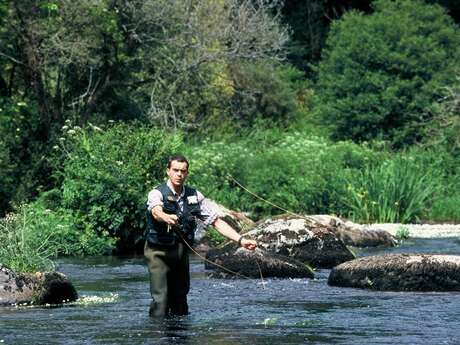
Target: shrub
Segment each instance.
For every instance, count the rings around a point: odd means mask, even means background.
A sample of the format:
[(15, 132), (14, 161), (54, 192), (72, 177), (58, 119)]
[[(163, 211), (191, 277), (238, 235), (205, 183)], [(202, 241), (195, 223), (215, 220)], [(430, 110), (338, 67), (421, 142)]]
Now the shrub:
[(363, 146), (359, 146), (348, 142), (332, 143), (325, 139), (317, 137), (305, 137), (299, 132), (280, 133), (276, 130), (258, 131), (249, 137), (235, 138), (226, 142), (208, 142), (188, 148), (191, 161), (191, 182), (209, 197), (231, 208), (251, 212), (254, 219), (262, 216), (283, 213), (283, 211), (266, 202), (255, 197), (237, 185), (237, 181), (258, 195), (285, 209), (298, 213), (347, 213), (348, 207), (341, 201), (345, 191), (344, 177), (352, 171), (368, 162), (374, 162), (378, 155)]
[(439, 101), (435, 103), (431, 109), (434, 118), (429, 125), (425, 130), (425, 136), (426, 138), (424, 146), (437, 150), (446, 151), (450, 154), (451, 158), (456, 159), (458, 164), (460, 157), (460, 75), (458, 75), (454, 84), (453, 85), (444, 87), (441, 92), (442, 97)]
[[(10, 98), (0, 96), (0, 181), (2, 182), (0, 186), (0, 218), (7, 212), (12, 210), (12, 201), (21, 202), (32, 194), (36, 186), (39, 179), (40, 159), (34, 164), (30, 161), (34, 154), (37, 144), (33, 139), (36, 131), (36, 117), (33, 106), (28, 106), (25, 102)], [(35, 183), (30, 179), (30, 175), (35, 177)]]
[(395, 237), (399, 242), (402, 242), (404, 240), (408, 239), (410, 236), (410, 232), (408, 228), (403, 226), (402, 226), (398, 228), (396, 232)]
[(110, 253), (114, 246), (115, 242), (107, 232), (98, 235), (79, 220), (75, 218), (72, 212), (63, 209), (53, 210), (46, 207), (42, 198), (30, 204), (21, 205), (14, 213), (10, 213), (4, 218), (0, 220), (0, 258), (0, 263), (20, 272), (30, 272), (42, 270), (54, 270), (54, 260), (58, 255), (98, 255)]
[(307, 107), (309, 100), (308, 89), (302, 72), (289, 65), (280, 65), (276, 66), (267, 62), (253, 64), (245, 63), (232, 66), (232, 73), (234, 93), (231, 102), (231, 114), (242, 124), (253, 125), (257, 119), (269, 119), (271, 122), (276, 121), (282, 124), (286, 124), (293, 119), (297, 111)]
[(448, 85), (454, 81), (454, 72), (460, 57), (460, 34), (452, 20), (439, 5), (427, 5), (421, 0), (378, 0), (374, 2), (375, 12), (368, 16), (354, 11), (345, 14), (342, 19), (333, 23), (321, 61), (318, 67), (318, 81), (317, 86), (320, 97), (317, 111), (333, 128), (334, 138), (362, 141), (378, 138), (390, 141), (396, 146), (409, 144), (420, 139), (421, 133), (420, 128), (426, 121), (428, 107), (437, 99), (441, 87)]
[(57, 256), (57, 248), (48, 244), (54, 240), (49, 236), (41, 236), (41, 234), (34, 233), (30, 223), (30, 219), (22, 207), (17, 214), (7, 214), (5, 218), (0, 219), (0, 243), (3, 243), (0, 247), (0, 263), (18, 272), (32, 272), (40, 270), (51, 270), (55, 268), (52, 259)]
[(137, 124), (117, 124), (105, 129), (94, 127), (84, 130), (77, 127), (66, 126), (60, 152), (64, 152), (66, 158), (62, 172), (62, 207), (69, 210), (84, 224), (84, 229), (89, 228), (97, 234), (108, 233), (118, 240), (117, 246), (121, 251), (130, 250), (143, 237), (147, 191), (164, 179), (167, 157), (180, 149), (182, 141), (180, 135), (173, 135)]

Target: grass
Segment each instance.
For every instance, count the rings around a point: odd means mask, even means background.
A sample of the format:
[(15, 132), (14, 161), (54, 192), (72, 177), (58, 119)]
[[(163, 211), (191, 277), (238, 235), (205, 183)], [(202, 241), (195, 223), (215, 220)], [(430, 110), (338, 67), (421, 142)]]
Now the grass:
[(3, 243), (0, 247), (0, 263), (17, 272), (34, 272), (40, 270), (54, 270), (55, 266), (52, 259), (56, 257), (58, 253), (58, 248), (53, 243), (53, 233), (51, 232), (44, 236), (35, 232), (34, 228), (31, 224), (29, 216), (25, 207), (21, 207), (16, 214), (9, 214), (4, 218), (0, 220), (0, 243)]
[(352, 210), (350, 217), (356, 221), (369, 223), (374, 222), (389, 223), (407, 223), (419, 220), (426, 211), (426, 207), (439, 188), (437, 173), (416, 164), (407, 157), (399, 157), (376, 166), (368, 166), (347, 181), (348, 185), (348, 193), (345, 201)]
[(403, 226), (402, 226), (398, 228), (396, 232), (395, 237), (398, 241), (400, 241), (408, 239), (410, 236), (410, 232), (408, 228)]

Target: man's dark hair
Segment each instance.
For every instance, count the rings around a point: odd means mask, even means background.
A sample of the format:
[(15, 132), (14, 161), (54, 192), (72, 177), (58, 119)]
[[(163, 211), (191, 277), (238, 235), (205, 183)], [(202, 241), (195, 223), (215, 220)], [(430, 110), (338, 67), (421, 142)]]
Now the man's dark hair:
[(171, 166), (171, 163), (174, 161), (181, 162), (183, 163), (184, 161), (187, 165), (187, 170), (189, 166), (189, 163), (186, 157), (180, 154), (176, 154), (169, 157), (167, 166), (168, 170)]

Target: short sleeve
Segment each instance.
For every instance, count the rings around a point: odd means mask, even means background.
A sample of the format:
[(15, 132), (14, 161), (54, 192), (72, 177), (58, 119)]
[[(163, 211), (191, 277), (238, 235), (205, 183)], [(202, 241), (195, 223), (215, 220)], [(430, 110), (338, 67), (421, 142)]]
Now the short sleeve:
[(148, 195), (147, 207), (150, 212), (154, 207), (163, 205), (163, 198), (162, 193), (157, 189), (153, 189), (155, 190), (150, 191)]
[(197, 192), (198, 203), (200, 204), (201, 211), (201, 215), (203, 219), (203, 226), (207, 227), (208, 226), (214, 223), (214, 222), (219, 216), (219, 210), (217, 206), (208, 199), (203, 196), (203, 194), (198, 191)]

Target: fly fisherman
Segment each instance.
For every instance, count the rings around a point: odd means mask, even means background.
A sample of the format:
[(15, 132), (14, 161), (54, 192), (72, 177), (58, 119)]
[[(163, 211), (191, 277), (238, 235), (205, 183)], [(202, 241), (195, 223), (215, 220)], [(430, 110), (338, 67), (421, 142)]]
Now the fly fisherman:
[(188, 175), (189, 162), (183, 155), (177, 155), (169, 158), (166, 171), (168, 178), (167, 182), (154, 189), (148, 194), (147, 211), (147, 228), (144, 254), (146, 258), (150, 276), (150, 288), (152, 299), (149, 312), (150, 316), (161, 317), (171, 314), (176, 315), (188, 315), (187, 295), (190, 287), (190, 280), (188, 248), (184, 241), (192, 245), (197, 224), (196, 219), (202, 220), (205, 226), (212, 225), (218, 232), (247, 249), (253, 250), (257, 247), (257, 243), (240, 235), (227, 223), (218, 217), (217, 211), (202, 194), (195, 189), (183, 185)]

